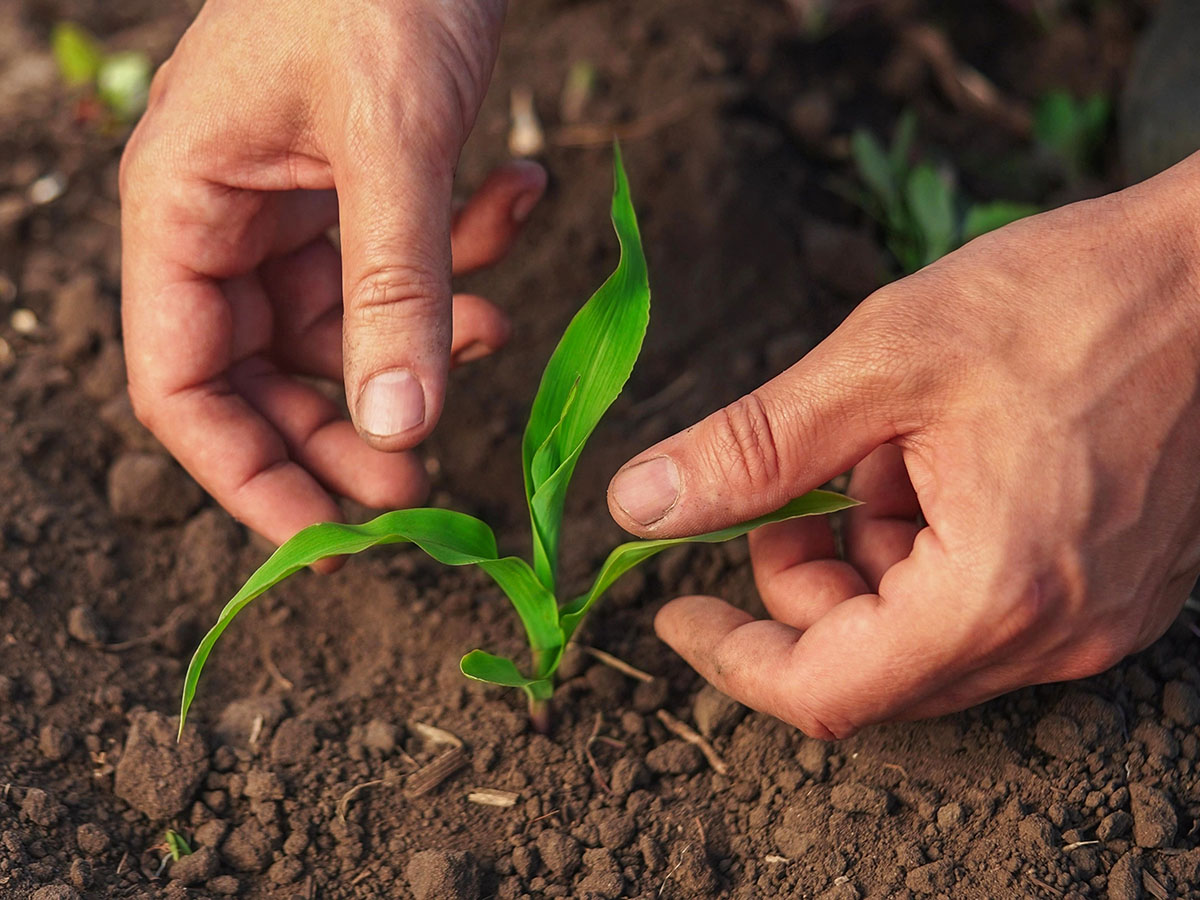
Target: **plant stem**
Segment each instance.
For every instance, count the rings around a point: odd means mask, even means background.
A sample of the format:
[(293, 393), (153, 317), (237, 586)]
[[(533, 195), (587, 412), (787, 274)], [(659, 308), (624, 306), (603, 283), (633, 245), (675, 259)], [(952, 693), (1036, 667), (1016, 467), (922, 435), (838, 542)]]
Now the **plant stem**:
[(529, 714), (531, 724), (535, 731), (543, 735), (551, 733), (552, 724), (551, 704), (549, 699), (531, 699), (529, 703)]

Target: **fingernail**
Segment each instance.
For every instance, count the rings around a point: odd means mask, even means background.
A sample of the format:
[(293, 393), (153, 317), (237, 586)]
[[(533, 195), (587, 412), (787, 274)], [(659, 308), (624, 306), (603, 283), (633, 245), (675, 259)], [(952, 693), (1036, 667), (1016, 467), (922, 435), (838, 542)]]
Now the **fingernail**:
[(382, 373), (373, 377), (364, 388), (359, 401), (358, 420), (361, 429), (375, 436), (388, 437), (401, 434), (420, 425), (425, 419), (425, 401), (423, 389), (418, 379), (408, 370), (401, 369)]
[(642, 525), (649, 525), (663, 518), (674, 506), (678, 500), (680, 483), (677, 465), (668, 457), (657, 457), (629, 467), (618, 473), (611, 485), (612, 496), (619, 507), (634, 521)]
[(519, 195), (512, 205), (511, 214), (513, 221), (518, 224), (524, 223), (529, 217), (540, 198), (542, 194), (542, 190), (532, 190)]

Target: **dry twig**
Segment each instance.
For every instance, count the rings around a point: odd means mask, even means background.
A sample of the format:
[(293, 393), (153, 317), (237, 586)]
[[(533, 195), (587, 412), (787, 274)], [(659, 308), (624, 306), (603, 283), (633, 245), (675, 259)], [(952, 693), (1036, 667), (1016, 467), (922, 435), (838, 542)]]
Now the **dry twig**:
[(370, 781), (364, 782), (355, 785), (345, 792), (338, 801), (335, 808), (337, 817), (341, 822), (345, 823), (346, 819), (346, 814), (350, 802), (358, 793), (367, 788), (379, 785), (384, 783), (383, 778)]
[(467, 794), (467, 800), (476, 804), (507, 808), (514, 806), (519, 798), (519, 793), (492, 788), (477, 788)]
[(406, 791), (410, 796), (417, 797), (430, 793), (463, 767), (468, 761), (467, 755), (460, 745), (445, 751), (429, 763), (408, 777)]
[(635, 667), (617, 657), (602, 650), (588, 646), (580, 645), (580, 649), (600, 662), (628, 676), (644, 683), (654, 682), (654, 676)]
[(597, 713), (593, 728), (584, 746), (585, 758), (600, 788), (606, 793), (612, 793), (611, 787), (605, 778), (591, 750), (592, 745), (599, 738), (599, 731), (603, 721), (602, 713)]
[(714, 770), (721, 775), (726, 775), (728, 771), (728, 766), (708, 741), (692, 728), (665, 710), (661, 709), (656, 713), (659, 719), (668, 730), (687, 742), (696, 745)]
[(177, 607), (161, 625), (144, 635), (121, 642), (91, 645), (105, 652), (123, 652), (155, 642), (170, 633), (173, 628), (186, 616), (190, 614), (189, 607)]

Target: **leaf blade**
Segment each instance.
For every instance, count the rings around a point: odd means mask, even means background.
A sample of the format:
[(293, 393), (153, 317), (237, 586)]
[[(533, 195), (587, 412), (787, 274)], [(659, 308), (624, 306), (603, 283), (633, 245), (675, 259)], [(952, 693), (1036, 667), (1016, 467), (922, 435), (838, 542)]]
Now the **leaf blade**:
[(738, 537), (764, 525), (800, 517), (833, 513), (859, 505), (858, 501), (832, 491), (816, 490), (795, 499), (777, 510), (747, 522), (709, 533), (687, 537), (628, 542), (617, 547), (609, 555), (588, 592), (563, 608), (561, 615), (562, 627), (565, 638), (569, 640), (593, 604), (620, 576), (642, 562), (671, 547), (687, 543), (719, 543)]
[[(610, 213), (620, 248), (618, 267), (574, 316), (546, 366), (530, 414), (522, 444), (523, 471), (534, 540), (534, 569), (548, 589), (553, 592), (562, 509), (568, 483), (584, 444), (628, 380), (641, 349), (649, 319), (650, 293), (647, 266), (619, 145), (614, 147), (614, 188)], [(558, 461), (557, 467), (533, 466), (538, 455)]]
[(362, 525), (324, 523), (307, 527), (277, 549), (230, 600), (195, 651), (185, 676), (180, 718), (181, 732), (205, 663), (217, 641), (233, 619), (256, 598), (287, 577), (321, 559), (357, 553), (376, 545), (411, 542), (438, 561), (451, 566), (478, 565), (486, 571), (510, 598), (525, 627), (532, 648), (554, 652), (562, 641), (556, 602), (526, 562), (514, 557), (499, 557), (493, 532), (483, 521), (456, 511), (424, 508), (393, 511)]

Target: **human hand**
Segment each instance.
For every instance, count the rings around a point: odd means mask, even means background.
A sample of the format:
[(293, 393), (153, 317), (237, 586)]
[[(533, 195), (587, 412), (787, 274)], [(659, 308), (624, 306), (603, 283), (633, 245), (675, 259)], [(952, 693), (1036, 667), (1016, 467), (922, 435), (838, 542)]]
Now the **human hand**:
[(997, 231), (869, 297), (833, 335), (787, 371), (750, 395), (634, 458), (610, 485), (610, 510), (621, 525), (640, 535), (657, 538), (705, 532), (759, 515), (855, 466), (848, 493), (865, 502), (846, 516), (842, 559), (826, 520), (802, 519), (763, 528), (750, 537), (755, 577), (770, 619), (760, 621), (714, 597), (684, 597), (665, 605), (656, 619), (657, 632), (718, 689), (823, 739), (846, 737), (869, 723), (947, 714), (1025, 685), (1078, 678), (1100, 672), (1160, 637), (1177, 615), (1200, 568), (1200, 164), (1200, 153), (1155, 179), (1109, 197), (1065, 207)]
[[(278, 544), (310, 523), (338, 518), (335, 493), (377, 508), (411, 505), (425, 496), (425, 472), (410, 449), (428, 435), (441, 412), (449, 362), (477, 358), (504, 344), (509, 332), (504, 314), (479, 296), (451, 296), (450, 277), (501, 259), (545, 187), (545, 172), (533, 163), (514, 163), (496, 170), (457, 216), (451, 212), (452, 174), (491, 75), (504, 1), (395, 0), (388, 3), (311, 4), (300, 0), (209, 0), (153, 82), (149, 106), (122, 159), (123, 316), (130, 392), (136, 414), (230, 513)], [(335, 404), (299, 376), (343, 380), (354, 425), (344, 420)], [(327, 235), (340, 221), (340, 252)]]

